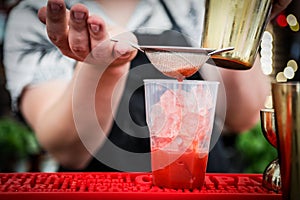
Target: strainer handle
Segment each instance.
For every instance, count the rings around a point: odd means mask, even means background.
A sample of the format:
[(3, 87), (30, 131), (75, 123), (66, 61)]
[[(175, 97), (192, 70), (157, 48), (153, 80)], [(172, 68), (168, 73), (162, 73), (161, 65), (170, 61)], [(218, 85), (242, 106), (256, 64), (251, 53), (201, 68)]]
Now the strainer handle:
[(222, 53), (228, 51), (234, 50), (234, 47), (225, 47), (227, 48), (223, 48), (215, 50), (207, 54), (210, 56), (215, 54)]
[[(141, 47), (137, 44), (129, 41), (127, 41), (129, 44), (130, 45), (134, 48), (142, 52), (144, 52), (144, 50), (140, 48)], [(119, 40), (114, 38), (110, 38), (111, 41), (115, 42), (119, 42)]]

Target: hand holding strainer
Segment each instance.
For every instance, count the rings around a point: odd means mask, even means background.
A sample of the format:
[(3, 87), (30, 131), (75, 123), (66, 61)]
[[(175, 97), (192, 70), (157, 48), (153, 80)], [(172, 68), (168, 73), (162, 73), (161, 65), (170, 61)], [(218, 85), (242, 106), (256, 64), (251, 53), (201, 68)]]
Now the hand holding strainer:
[[(233, 47), (224, 48), (216, 50), (205, 48), (184, 47), (170, 46), (140, 46), (134, 43), (130, 43), (131, 46), (145, 53), (151, 63), (161, 72), (167, 76), (178, 79), (178, 80), (182, 80), (187, 77), (191, 76), (199, 70), (205, 63), (209, 59), (211, 55), (224, 52), (226, 51), (230, 51), (234, 49)], [(120, 40), (114, 39), (110, 39), (115, 42), (117, 42)]]

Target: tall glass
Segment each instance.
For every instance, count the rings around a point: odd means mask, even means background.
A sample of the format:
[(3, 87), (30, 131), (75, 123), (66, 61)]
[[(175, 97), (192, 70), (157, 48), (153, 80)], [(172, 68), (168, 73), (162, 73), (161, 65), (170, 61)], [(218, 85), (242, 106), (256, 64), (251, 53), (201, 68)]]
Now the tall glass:
[(272, 5), (272, 0), (206, 0), (206, 7), (203, 33), (201, 37), (201, 47), (208, 48), (215, 48), (217, 49), (227, 47), (234, 47), (235, 49), (231, 51), (212, 56), (215, 63), (219, 66), (234, 69), (250, 69), (254, 63), (262, 36), (267, 24)]
[(146, 118), (151, 138), (151, 157), (153, 181), (154, 185), (162, 187), (177, 189), (201, 189), (204, 181), (212, 129), (214, 121), (218, 82), (198, 81), (192, 81), (186, 80), (179, 82), (176, 80), (169, 80), (157, 79), (151, 80), (144, 80), (145, 87), (146, 107)]

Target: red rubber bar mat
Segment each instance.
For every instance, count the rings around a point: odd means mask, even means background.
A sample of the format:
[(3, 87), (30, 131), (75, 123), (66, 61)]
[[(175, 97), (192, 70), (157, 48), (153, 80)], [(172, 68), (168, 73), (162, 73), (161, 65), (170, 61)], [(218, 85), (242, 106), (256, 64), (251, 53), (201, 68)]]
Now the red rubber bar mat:
[(61, 199), (70, 199), (74, 200), (91, 199), (141, 199), (145, 200), (176, 199), (193, 199), (202, 200), (206, 199), (213, 200), (236, 200), (240, 199), (245, 200), (282, 200), (282, 195), (268, 190), (261, 185), (262, 179), (262, 174), (206, 174), (204, 185), (200, 191), (196, 189), (192, 191), (188, 190), (177, 190), (157, 187), (152, 185), (152, 178), (151, 173), (97, 173), (93, 172), (91, 173), (0, 173), (0, 199), (20, 199), (25, 200), (44, 199), (48, 200)]

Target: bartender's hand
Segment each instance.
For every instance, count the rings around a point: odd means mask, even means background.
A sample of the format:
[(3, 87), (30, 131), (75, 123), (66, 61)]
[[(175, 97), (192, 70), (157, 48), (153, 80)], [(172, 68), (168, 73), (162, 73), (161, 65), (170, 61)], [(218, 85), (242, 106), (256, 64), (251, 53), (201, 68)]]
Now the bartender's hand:
[[(46, 24), (48, 36), (55, 46), (56, 45), (64, 55), (79, 61), (84, 61), (92, 64), (96, 64), (113, 65), (122, 65), (132, 60), (136, 54), (136, 50), (131, 47), (128, 42), (111, 42), (108, 30), (103, 20), (97, 16), (89, 16), (89, 11), (84, 5), (80, 4), (75, 5), (68, 11), (63, 0), (48, 0), (47, 6), (40, 9), (38, 15), (40, 20), (45, 24)], [(120, 41), (127, 41), (136, 42), (136, 37), (131, 33), (126, 33), (115, 37)]]
[(273, 7), (271, 13), (271, 19), (275, 18), (278, 14), (282, 11), (290, 4), (292, 0), (274, 0), (273, 3)]

